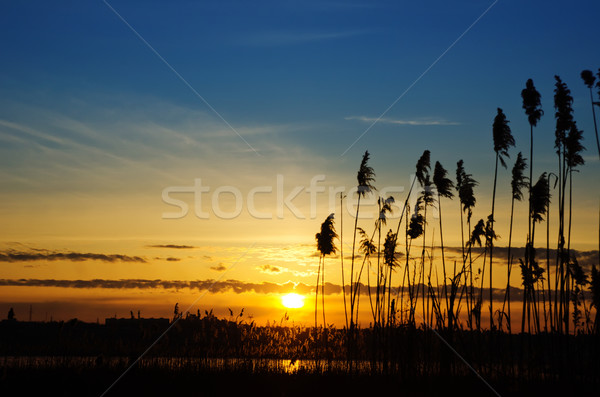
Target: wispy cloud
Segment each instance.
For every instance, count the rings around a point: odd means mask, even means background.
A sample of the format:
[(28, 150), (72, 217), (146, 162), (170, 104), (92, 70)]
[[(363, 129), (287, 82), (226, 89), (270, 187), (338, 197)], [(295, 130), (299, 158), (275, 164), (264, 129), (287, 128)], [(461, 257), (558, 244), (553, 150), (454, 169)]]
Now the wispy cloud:
[[(220, 180), (227, 174), (229, 184), (238, 185), (250, 177), (247, 173), (236, 181), (234, 175), (239, 174), (240, 161), (249, 158), (255, 159), (256, 155), (210, 115), (205, 112), (175, 105), (150, 98), (143, 110), (123, 111), (125, 104), (119, 103), (112, 107), (84, 105), (77, 109), (83, 116), (74, 118), (60, 111), (50, 110), (10, 101), (4, 109), (18, 115), (16, 122), (0, 119), (0, 141), (7, 141), (10, 145), (0, 145), (3, 163), (11, 165), (0, 170), (0, 181), (11, 194), (10, 198), (15, 200), (15, 193), (28, 193), (32, 191), (50, 193), (74, 192), (94, 195), (117, 191), (132, 193), (158, 194), (164, 186), (183, 186), (198, 176), (207, 181), (212, 178)], [(269, 161), (257, 161), (254, 166), (270, 170), (273, 163), (305, 162), (308, 157), (316, 164), (325, 160), (304, 146), (291, 147), (286, 144), (287, 137), (317, 128), (313, 123), (253, 123), (239, 124), (237, 128), (245, 136), (252, 136), (261, 152), (269, 155)], [(200, 161), (203, 165), (200, 172), (198, 167), (189, 165)], [(130, 101), (144, 101), (142, 97), (132, 96)], [(36, 118), (27, 118), (26, 114), (35, 114)], [(265, 175), (257, 171), (252, 175)]]
[(374, 123), (377, 119), (379, 123), (390, 124), (402, 125), (423, 126), (440, 126), (457, 125), (462, 124), (458, 122), (447, 121), (442, 119), (430, 118), (406, 119), (396, 119), (384, 118), (378, 119), (374, 117), (360, 116), (350, 116), (345, 118), (345, 120), (356, 120), (361, 121), (367, 123)]
[(307, 277), (312, 276), (317, 273), (311, 270), (303, 271), (299, 271), (295, 270), (279, 265), (263, 264), (265, 265), (257, 266), (256, 268), (259, 272), (270, 275), (281, 275), (285, 273), (289, 273), (296, 277)]
[(61, 260), (77, 262), (93, 260), (108, 262), (133, 262), (144, 263), (148, 262), (144, 258), (137, 256), (131, 256), (119, 254), (77, 253), (79, 252), (60, 252), (48, 251), (26, 252), (11, 250), (7, 250), (5, 251), (0, 251), (0, 262), (13, 262), (48, 261), (54, 261)]
[(179, 249), (191, 249), (196, 248), (198, 247), (188, 245), (184, 245), (166, 244), (161, 244), (157, 245), (149, 245), (146, 247), (153, 248), (160, 248)]
[(244, 45), (259, 46), (276, 46), (300, 44), (305, 43), (323, 41), (344, 39), (366, 34), (369, 31), (363, 30), (349, 30), (347, 31), (330, 32), (320, 31), (271, 31), (252, 34), (240, 39), (240, 43)]

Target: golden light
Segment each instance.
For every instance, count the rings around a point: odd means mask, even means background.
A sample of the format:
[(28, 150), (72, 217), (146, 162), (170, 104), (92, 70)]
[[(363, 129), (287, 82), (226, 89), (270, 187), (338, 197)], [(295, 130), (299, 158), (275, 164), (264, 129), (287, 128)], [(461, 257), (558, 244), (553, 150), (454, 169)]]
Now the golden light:
[(305, 297), (301, 295), (294, 293), (290, 293), (281, 297), (281, 302), (284, 307), (293, 309), (300, 308), (304, 306), (304, 301)]

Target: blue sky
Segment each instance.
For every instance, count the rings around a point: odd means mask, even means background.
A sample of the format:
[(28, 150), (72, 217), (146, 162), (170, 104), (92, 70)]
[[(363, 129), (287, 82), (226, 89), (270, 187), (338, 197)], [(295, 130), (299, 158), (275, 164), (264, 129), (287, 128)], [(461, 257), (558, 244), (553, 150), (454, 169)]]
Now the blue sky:
[[(290, 138), (292, 142), (307, 145), (318, 136), (327, 145), (346, 146), (347, 136), (360, 135), (365, 125), (343, 119), (352, 116), (378, 117), (492, 2), (483, 1), (435, 2), (374, 2), (370, 3), (262, 2), (251, 6), (243, 2), (181, 3), (111, 1), (111, 5), (197, 90), (232, 124), (325, 122), (329, 127), (326, 135), (319, 131)], [(85, 101), (92, 106), (144, 108), (144, 101), (159, 100), (196, 110), (208, 110), (146, 46), (122, 23), (102, 1), (53, 4), (13, 3), (3, 5), (1, 50), (4, 56), (1, 81), (5, 99), (20, 100), (76, 116), (86, 110), (74, 108), (69, 100)], [(484, 126), (493, 115), (495, 106), (520, 108), (519, 92), (525, 80), (532, 76), (550, 100), (553, 74), (561, 74), (576, 93), (580, 89), (579, 70), (598, 66), (596, 3), (591, 1), (566, 6), (560, 2), (537, 2), (499, 1), (389, 113), (389, 118), (408, 119), (432, 118)], [(382, 135), (391, 129), (382, 123), (374, 129)], [(507, 112), (510, 120), (522, 119), (521, 115)], [(377, 145), (374, 133), (369, 143)]]

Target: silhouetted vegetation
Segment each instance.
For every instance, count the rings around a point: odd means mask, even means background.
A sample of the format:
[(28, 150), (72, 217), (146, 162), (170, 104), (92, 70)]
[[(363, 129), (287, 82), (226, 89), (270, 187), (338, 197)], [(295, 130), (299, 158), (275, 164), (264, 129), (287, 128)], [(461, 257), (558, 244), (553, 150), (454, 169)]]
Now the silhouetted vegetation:
[[(285, 319), (267, 326), (257, 326), (239, 319), (235, 321), (215, 318), (210, 312), (203, 317), (189, 315), (178, 320), (156, 319), (115, 319), (106, 325), (76, 321), (38, 323), (32, 322), (4, 321), (0, 323), (0, 351), (4, 376), (0, 384), (7, 388), (21, 389), (23, 385), (18, 383), (25, 375), (47, 380), (56, 390), (74, 394), (73, 385), (98, 396), (153, 343), (170, 324), (175, 324), (134, 367), (124, 386), (114, 388), (116, 393), (132, 386), (132, 378), (145, 384), (160, 379), (185, 379), (195, 376), (217, 388), (211, 379), (253, 374), (260, 379), (277, 379), (276, 387), (289, 390), (283, 381), (312, 380), (343, 387), (359, 378), (372, 388), (375, 381), (390, 382), (415, 394), (444, 390), (442, 386), (426, 385), (428, 379), (452, 379), (484, 394), (490, 391), (473, 375), (471, 368), (482, 376), (497, 390), (511, 393), (526, 390), (526, 384), (533, 384), (586, 390), (598, 385), (599, 362), (595, 359), (600, 352), (597, 335), (587, 334), (558, 336), (550, 333), (512, 335), (498, 332), (461, 331), (452, 334), (447, 330), (439, 330), (439, 336), (428, 329), (390, 325), (384, 334), (375, 328), (355, 330), (352, 366), (346, 356), (346, 334), (344, 329), (328, 328), (328, 350), (322, 348), (323, 336), (312, 329), (287, 324)], [(79, 374), (69, 385), (55, 384), (51, 378), (64, 377), (68, 374)], [(490, 356), (485, 348), (494, 339), (494, 354)], [(452, 340), (452, 352), (444, 341)], [(84, 384), (82, 380), (95, 377), (94, 381)], [(468, 367), (459, 357), (469, 362)]]
[[(243, 312), (228, 319), (218, 319), (212, 312), (182, 313), (176, 304), (172, 320), (135, 318), (107, 320), (105, 325), (77, 321), (38, 323), (16, 321), (13, 309), (0, 324), (0, 352), (3, 362), (3, 384), (13, 387), (28, 376), (48, 377), (53, 372), (63, 376), (76, 368), (85, 380), (96, 374), (98, 381), (88, 390), (103, 391), (124, 370), (136, 363), (129, 380), (116, 391), (134, 387), (134, 378), (147, 385), (149, 379), (181, 379), (192, 384), (196, 375), (209, 385), (207, 390), (219, 390), (217, 380), (236, 375), (251, 383), (249, 374), (260, 374), (264, 383), (291, 381), (298, 396), (310, 392), (303, 382), (332, 382), (315, 392), (372, 392), (374, 387), (389, 385), (420, 393), (445, 391), (445, 383), (460, 382), (463, 392), (489, 392), (480, 375), (496, 390), (509, 393), (532, 391), (549, 394), (597, 391), (599, 384), (600, 358), (600, 277), (595, 263), (579, 263), (571, 249), (573, 194), (573, 177), (583, 163), (583, 134), (573, 118), (573, 99), (567, 84), (555, 75), (554, 99), (556, 167), (533, 174), (533, 132), (543, 114), (540, 95), (530, 78), (520, 94), (530, 129), (529, 160), (519, 152), (513, 165), (511, 186), (498, 186), (498, 164), (507, 169), (510, 148), (517, 146), (506, 114), (498, 107), (491, 128), (495, 162), (491, 212), (486, 218), (473, 219), (478, 183), (459, 158), (454, 181), (448, 178), (448, 171), (436, 160), (432, 175), (430, 150), (417, 159), (415, 177), (408, 192), (395, 230), (387, 227), (394, 197), (377, 197), (378, 213), (370, 231), (357, 225), (361, 200), (375, 192), (375, 170), (369, 165), (370, 153), (365, 151), (358, 170), (356, 204), (349, 279), (340, 254), (341, 278), (350, 282), (342, 286), (345, 320), (342, 329), (327, 323), (325, 303), (325, 257), (337, 253), (334, 213), (327, 217), (315, 237), (319, 260), (315, 294), (314, 328), (289, 325), (287, 314), (280, 322), (261, 326), (245, 320)], [(459, 261), (445, 258), (442, 202), (456, 197), (459, 205), (461, 246)], [(494, 249), (499, 238), (494, 231), (498, 221), (509, 224), (506, 286), (502, 293), (502, 304), (494, 304)], [(511, 287), (516, 281), (511, 269), (518, 260), (523, 291), (520, 334), (513, 331)], [(431, 210), (438, 209), (442, 275), (435, 269), (432, 250), (427, 243)], [(510, 219), (496, 219), (496, 194), (504, 188), (511, 193)], [(371, 315), (369, 328), (361, 328), (358, 316), (361, 297), (368, 297)], [(550, 258), (550, 210), (556, 206), (556, 258)], [(546, 223), (545, 268), (536, 246), (536, 232)], [(588, 70), (580, 74), (590, 91), (595, 128), (594, 74)], [(527, 230), (514, 235), (513, 222), (518, 215), (527, 220)], [(489, 294), (489, 328), (483, 321), (486, 280)], [(409, 204), (415, 182), (420, 186), (413, 209)], [(523, 239), (524, 250), (512, 249), (516, 238)], [(527, 196), (527, 209), (514, 207)], [(319, 293), (321, 297), (322, 325), (318, 320)], [(149, 346), (153, 346), (138, 363), (135, 361)], [(436, 386), (427, 384), (432, 378), (442, 383)], [(340, 196), (340, 210), (346, 197)], [(327, 272), (334, 268), (329, 260)]]

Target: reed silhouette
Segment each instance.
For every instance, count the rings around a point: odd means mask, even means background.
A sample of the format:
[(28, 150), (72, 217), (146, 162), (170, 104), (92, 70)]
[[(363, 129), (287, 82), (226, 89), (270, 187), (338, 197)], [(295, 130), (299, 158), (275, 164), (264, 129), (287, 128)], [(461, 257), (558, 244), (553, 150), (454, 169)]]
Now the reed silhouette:
[[(67, 322), (18, 322), (12, 307), (0, 325), (1, 387), (12, 392), (28, 376), (63, 379), (76, 368), (83, 384), (96, 374), (104, 386), (135, 362), (137, 366), (130, 377), (143, 384), (152, 380), (201, 379), (218, 392), (214, 379), (250, 379), (254, 376), (279, 387), (291, 379), (297, 392), (308, 393), (303, 384), (335, 379), (337, 386), (314, 390), (340, 393), (371, 392), (378, 386), (391, 385), (399, 390), (447, 392), (447, 384), (462, 384), (478, 395), (490, 391), (472, 372), (485, 378), (491, 387), (502, 392), (595, 393), (600, 385), (600, 342), (600, 275), (593, 255), (580, 255), (571, 236), (576, 225), (572, 210), (578, 199), (573, 192), (575, 176), (584, 163), (583, 133), (574, 119), (573, 98), (567, 84), (555, 75), (554, 97), (556, 167), (536, 171), (537, 179), (533, 181), (533, 131), (542, 116), (541, 97), (530, 78), (520, 95), (529, 126), (529, 159), (518, 152), (513, 166), (510, 186), (499, 183), (499, 168), (507, 168), (508, 153), (516, 144), (506, 114), (498, 107), (492, 126), (494, 175), (490, 214), (481, 218), (475, 216), (477, 182), (461, 158), (456, 164), (455, 182), (438, 160), (432, 170), (432, 153), (426, 149), (416, 162), (415, 175), (405, 199), (396, 229), (387, 229), (395, 198), (378, 196), (376, 218), (362, 229), (358, 224), (362, 198), (376, 191), (374, 170), (369, 164), (370, 152), (364, 151), (357, 174), (357, 191), (350, 270), (344, 261), (342, 212), (345, 196), (340, 195), (340, 262), (345, 326), (338, 328), (326, 322), (326, 258), (338, 252), (334, 213), (326, 217), (314, 237), (319, 260), (315, 288), (314, 326), (292, 324), (287, 313), (278, 321), (259, 326), (242, 311), (229, 309), (229, 319), (219, 318), (211, 311), (181, 312), (177, 303), (168, 319), (145, 319), (131, 311), (128, 319), (107, 318), (104, 324), (84, 323), (75, 319)], [(448, 231), (442, 199), (459, 199), (461, 247), (446, 247), (444, 237)], [(505, 250), (495, 232), (497, 196), (505, 189), (511, 198), (508, 240)], [(427, 231), (433, 207), (438, 207), (440, 257), (435, 263), (435, 234)], [(360, 327), (359, 312), (361, 297), (367, 299), (372, 318), (369, 327)], [(546, 264), (537, 253), (536, 235), (546, 222)], [(558, 235), (553, 250), (557, 258), (550, 258), (550, 208)], [(582, 72), (594, 109), (593, 90), (596, 80), (591, 71)], [(506, 286), (495, 286), (502, 258), (506, 259)], [(528, 223), (526, 236), (514, 233), (514, 223), (519, 217)], [(521, 282), (518, 287), (512, 272), (514, 262), (519, 264)], [(486, 321), (485, 298), (489, 305), (489, 327)], [(515, 205), (528, 197), (527, 208)], [(336, 262), (327, 260), (327, 275)], [(141, 360), (136, 360), (148, 347), (152, 347)], [(514, 241), (526, 237), (520, 245)], [(441, 265), (441, 281), (437, 265)]]
[(317, 249), (320, 253), (319, 260), (319, 268), (315, 290), (316, 297), (315, 300), (315, 328), (317, 328), (317, 309), (319, 282), (319, 275), (321, 280), (322, 302), (323, 328), (327, 328), (325, 309), (325, 256), (337, 253), (337, 248), (334, 243), (334, 239), (338, 237), (334, 227), (334, 214), (330, 214), (322, 224), (321, 227), (321, 231), (315, 235), (315, 237), (317, 244)]
[(350, 305), (350, 329), (354, 329), (356, 323), (354, 309), (358, 304), (355, 300), (355, 296), (360, 300), (360, 295), (353, 293), (359, 288), (360, 280), (357, 280), (354, 271), (355, 258), (356, 234), (358, 231), (358, 223), (360, 204), (361, 198), (372, 192), (374, 189), (373, 183), (375, 180), (375, 174), (373, 168), (368, 165), (369, 156), (369, 152), (365, 150), (357, 176), (357, 195), (358, 195), (353, 237), (351, 264), (350, 281), (350, 294), (351, 298)]
[[(583, 79), (584, 83), (588, 88), (590, 93), (590, 100), (592, 111), (592, 115), (595, 134), (597, 148), (599, 159), (600, 157), (600, 140), (598, 134), (598, 129), (596, 119), (595, 109), (595, 105), (600, 106), (600, 102), (595, 102), (593, 97), (593, 93), (592, 89), (593, 89), (596, 78), (591, 70), (583, 70), (581, 73), (581, 78)], [(599, 98), (600, 96), (600, 80), (599, 82)], [(599, 71), (599, 78), (600, 76), (600, 69)]]
[[(503, 168), (508, 168), (504, 159), (509, 157), (508, 151), (511, 146), (515, 146), (515, 141), (512, 135), (510, 127), (508, 125), (509, 122), (503, 112), (499, 107), (493, 123), (493, 134), (494, 150), (496, 154), (495, 159), (494, 181), (493, 185), (492, 206), (490, 221), (491, 233), (493, 234), (495, 220), (494, 216), (496, 193), (498, 169), (498, 164), (499, 160)], [(493, 239), (491, 238), (486, 240), (490, 250), (489, 271), (489, 277), (490, 299), (489, 305), (490, 311), (490, 329), (494, 328), (493, 315), (493, 299), (492, 290), (493, 268)]]
[(443, 227), (443, 218), (441, 200), (442, 197), (450, 199), (454, 197), (452, 190), (454, 186), (453, 182), (447, 177), (447, 172), (438, 160), (436, 161), (434, 169), (433, 181), (437, 192), (440, 233), (440, 241), (443, 276), (443, 289), (444, 299), (446, 306), (446, 310), (448, 314), (448, 327), (452, 328), (453, 317), (449, 305), (447, 286), (447, 277), (446, 264), (444, 250)]

